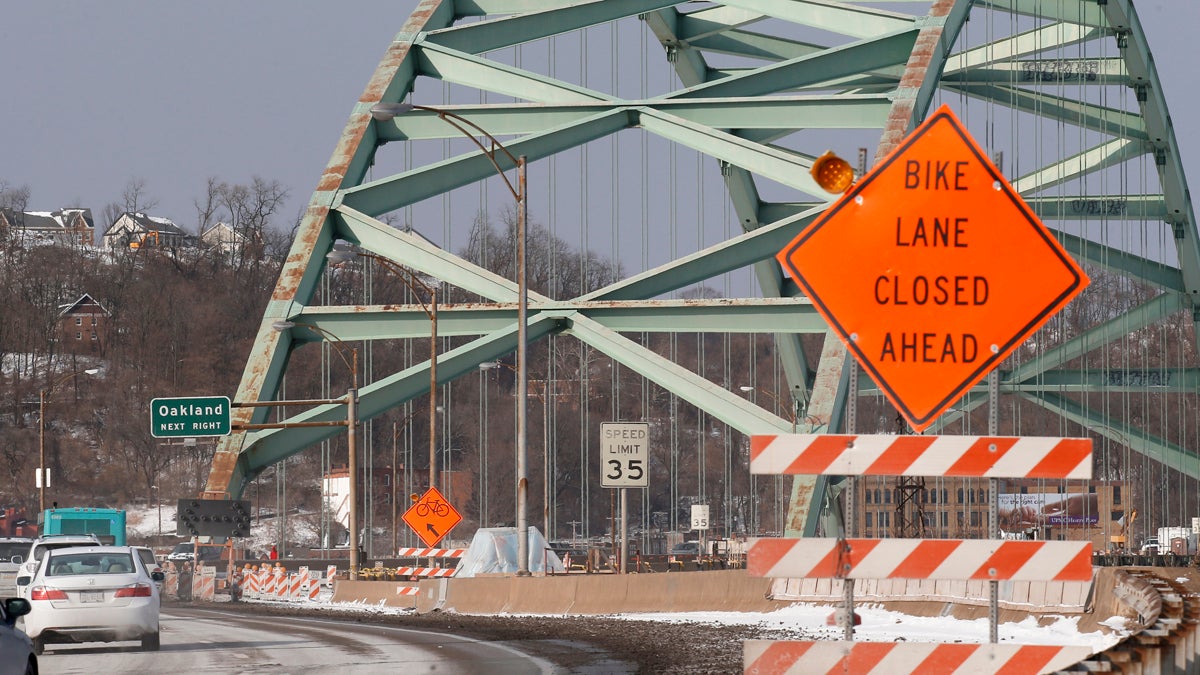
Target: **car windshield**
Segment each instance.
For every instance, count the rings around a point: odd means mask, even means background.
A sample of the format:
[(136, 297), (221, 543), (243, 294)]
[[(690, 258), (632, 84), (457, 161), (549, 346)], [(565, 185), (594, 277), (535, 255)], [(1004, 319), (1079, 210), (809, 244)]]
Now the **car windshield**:
[(28, 552), (29, 542), (8, 542), (4, 543), (0, 543), (0, 563), (6, 563), (11, 562), (13, 556), (18, 555), (23, 556)]
[(65, 576), (107, 574), (122, 574), (134, 572), (132, 556), (127, 553), (116, 552), (106, 553), (90, 553), (84, 553), (55, 555), (50, 560), (48, 576)]

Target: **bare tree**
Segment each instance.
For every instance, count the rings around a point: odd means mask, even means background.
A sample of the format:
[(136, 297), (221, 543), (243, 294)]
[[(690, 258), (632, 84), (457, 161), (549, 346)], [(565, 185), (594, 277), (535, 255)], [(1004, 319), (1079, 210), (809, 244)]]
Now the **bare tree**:
[(197, 212), (198, 224), (201, 233), (217, 222), (226, 222), (239, 237), (239, 245), (230, 260), (235, 269), (254, 266), (264, 259), (269, 242), (273, 250), (280, 246), (277, 236), (268, 236), (274, 218), (288, 196), (288, 190), (277, 181), (254, 176), (249, 184), (231, 184), (210, 176), (206, 182), (204, 196), (194, 202)]
[(125, 212), (121, 204), (114, 202), (110, 202), (105, 205), (101, 211), (101, 222), (104, 223), (106, 229), (114, 225), (121, 215)]
[(146, 194), (145, 179), (138, 177), (134, 177), (129, 180), (122, 194), (124, 212), (133, 213), (146, 213), (158, 206), (159, 202)]
[(16, 186), (10, 185), (5, 180), (0, 180), (0, 208), (6, 209), (10, 209), (17, 212), (22, 212), (26, 210), (31, 196), (31, 188), (27, 185)]
[[(8, 212), (7, 218), (14, 222), (9, 223), (14, 227), (20, 227), (23, 220), (23, 215), (28, 206), (32, 189), (27, 185), (17, 186), (10, 186), (5, 180), (0, 180), (0, 208)], [(16, 233), (6, 229), (0, 229), (0, 249), (8, 249), (10, 243), (16, 242)]]
[(202, 234), (213, 224), (219, 208), (220, 195), (223, 185), (215, 176), (209, 176), (206, 180), (205, 192), (203, 197), (193, 202), (197, 213), (197, 233)]

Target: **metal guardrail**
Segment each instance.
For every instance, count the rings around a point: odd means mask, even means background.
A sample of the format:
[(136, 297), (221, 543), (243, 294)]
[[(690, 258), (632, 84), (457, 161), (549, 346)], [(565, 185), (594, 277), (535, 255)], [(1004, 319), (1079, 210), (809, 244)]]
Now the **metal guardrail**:
[(1106, 567), (1124, 567), (1137, 566), (1160, 567), (1188, 567), (1200, 563), (1200, 556), (1190, 555), (1182, 555), (1171, 553), (1163, 553), (1161, 554), (1100, 554), (1093, 556), (1092, 563), (1097, 566)]
[(1124, 570), (1117, 573), (1114, 593), (1118, 599), (1136, 612), (1142, 628), (1111, 648), (1060, 672), (1117, 672), (1135, 675), (1183, 675), (1200, 671), (1200, 595), (1192, 592), (1179, 582), (1162, 578), (1150, 570)]

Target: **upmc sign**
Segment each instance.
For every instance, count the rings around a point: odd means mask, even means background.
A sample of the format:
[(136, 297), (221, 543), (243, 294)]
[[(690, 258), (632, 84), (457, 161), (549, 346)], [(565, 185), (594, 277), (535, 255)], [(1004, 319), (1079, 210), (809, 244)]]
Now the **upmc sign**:
[(780, 253), (777, 257), (882, 390), (916, 430), (923, 430), (1081, 291), (1088, 283), (1087, 277), (983, 153), (948, 107), (942, 107)]
[(151, 435), (158, 438), (221, 436), (229, 435), (231, 431), (230, 398), (222, 396), (211, 397), (163, 398), (152, 399), (151, 408)]

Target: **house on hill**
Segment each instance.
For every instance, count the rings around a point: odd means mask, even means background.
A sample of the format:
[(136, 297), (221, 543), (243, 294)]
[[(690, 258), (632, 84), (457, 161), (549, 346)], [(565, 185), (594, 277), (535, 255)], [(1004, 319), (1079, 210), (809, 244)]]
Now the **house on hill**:
[(167, 218), (149, 216), (143, 213), (125, 212), (118, 218), (103, 236), (104, 247), (109, 250), (137, 250), (144, 247), (153, 248), (178, 248), (190, 245), (193, 238)]
[(245, 233), (234, 229), (229, 223), (219, 222), (200, 233), (200, 246), (205, 249), (215, 251), (232, 260), (244, 254), (247, 258), (261, 259), (263, 248), (261, 233), (255, 232)]
[(72, 303), (60, 306), (59, 319), (59, 342), (64, 352), (79, 354), (102, 355), (106, 347), (112, 314), (90, 295), (86, 293)]
[(84, 208), (66, 208), (49, 212), (27, 211), (19, 211), (0, 207), (0, 235), (6, 235), (23, 247), (43, 245), (82, 246), (95, 246), (95, 228), (91, 210)]

